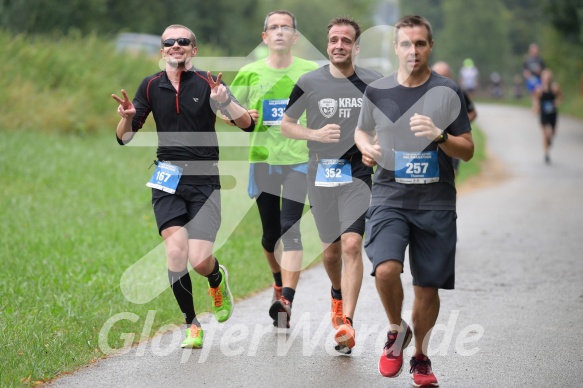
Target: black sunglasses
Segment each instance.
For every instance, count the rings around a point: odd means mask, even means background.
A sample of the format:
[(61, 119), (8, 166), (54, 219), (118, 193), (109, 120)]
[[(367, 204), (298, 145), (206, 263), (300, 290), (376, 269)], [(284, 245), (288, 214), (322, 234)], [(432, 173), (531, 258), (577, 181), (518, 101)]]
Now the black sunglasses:
[(179, 46), (188, 46), (191, 44), (191, 40), (187, 38), (180, 38), (176, 39), (168, 39), (163, 41), (163, 46), (166, 47), (172, 47), (177, 41)]

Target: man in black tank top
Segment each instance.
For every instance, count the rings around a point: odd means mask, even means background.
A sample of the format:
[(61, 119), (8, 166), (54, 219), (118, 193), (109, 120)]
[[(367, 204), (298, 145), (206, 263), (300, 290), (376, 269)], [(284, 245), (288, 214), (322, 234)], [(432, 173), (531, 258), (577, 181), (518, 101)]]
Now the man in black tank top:
[(541, 85), (535, 90), (534, 97), (534, 105), (533, 109), (539, 114), (541, 127), (543, 135), (543, 141), (544, 157), (545, 163), (550, 164), (550, 150), (556, 131), (556, 125), (558, 113), (558, 106), (562, 101), (562, 93), (557, 83), (553, 81), (552, 71), (546, 67), (541, 73)]

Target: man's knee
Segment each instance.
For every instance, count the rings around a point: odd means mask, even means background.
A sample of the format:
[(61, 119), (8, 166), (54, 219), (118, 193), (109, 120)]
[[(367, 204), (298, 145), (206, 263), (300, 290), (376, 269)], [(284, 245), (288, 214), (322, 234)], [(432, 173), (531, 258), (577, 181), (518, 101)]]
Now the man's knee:
[(333, 243), (324, 249), (322, 256), (323, 260), (329, 263), (333, 263), (342, 260), (342, 253), (340, 249), (340, 247), (338, 243)]
[(396, 260), (388, 260), (378, 265), (375, 272), (375, 276), (377, 281), (386, 282), (394, 281), (395, 279), (399, 279), (403, 269), (402, 263)]
[(279, 234), (275, 233), (264, 233), (261, 240), (262, 246), (267, 252), (274, 253), (275, 249), (280, 237)]
[(169, 267), (175, 269), (182, 269), (182, 267), (186, 267), (187, 259), (187, 246), (182, 246), (178, 244), (166, 244), (166, 254)]
[(362, 236), (356, 233), (348, 233), (342, 235), (342, 252), (345, 259), (361, 259), (362, 251)]

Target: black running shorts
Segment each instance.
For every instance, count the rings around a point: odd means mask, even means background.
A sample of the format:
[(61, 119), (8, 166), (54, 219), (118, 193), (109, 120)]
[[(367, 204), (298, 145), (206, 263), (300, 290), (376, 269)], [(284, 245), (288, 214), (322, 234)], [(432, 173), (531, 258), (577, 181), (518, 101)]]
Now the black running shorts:
[(204, 240), (214, 242), (221, 223), (221, 213), (220, 190), (219, 185), (191, 185), (179, 183), (176, 192), (172, 194), (156, 189), (152, 189), (152, 203), (159, 232), (161, 235), (162, 230), (171, 226), (183, 226), (187, 229), (190, 239)]
[(457, 239), (456, 225), (457, 213), (452, 210), (417, 210), (401, 209), (385, 206), (374, 206), (367, 211), (366, 234), (364, 248), (373, 265), (373, 277), (377, 267), (385, 261), (394, 260), (404, 263), (406, 249), (409, 245), (409, 263), (414, 285), (425, 287), (433, 287), (445, 289), (453, 289), (455, 278), (455, 254)]

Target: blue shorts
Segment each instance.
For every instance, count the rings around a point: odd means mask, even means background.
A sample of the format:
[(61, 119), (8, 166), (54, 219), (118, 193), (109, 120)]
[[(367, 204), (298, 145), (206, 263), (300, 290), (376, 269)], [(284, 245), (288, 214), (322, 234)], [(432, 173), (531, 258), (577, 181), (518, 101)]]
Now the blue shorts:
[(395, 260), (404, 264), (406, 247), (409, 246), (409, 263), (414, 285), (425, 287), (432, 287), (446, 289), (453, 289), (455, 281), (455, 254), (457, 239), (456, 223), (457, 215), (454, 210), (417, 210), (401, 209), (384, 206), (374, 206), (368, 210), (366, 220), (365, 250), (373, 265), (373, 277), (378, 265), (386, 261)]

